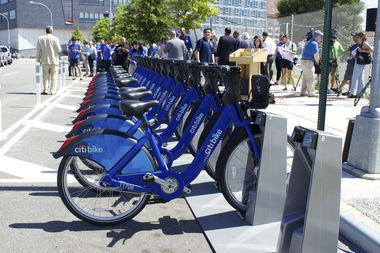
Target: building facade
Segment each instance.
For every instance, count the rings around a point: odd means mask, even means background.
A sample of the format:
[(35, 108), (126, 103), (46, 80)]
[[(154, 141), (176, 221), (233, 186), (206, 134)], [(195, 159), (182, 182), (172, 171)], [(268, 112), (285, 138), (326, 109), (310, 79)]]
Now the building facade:
[[(10, 29), (10, 46), (23, 52), (27, 52), (36, 48), (36, 42), (39, 36), (45, 34), (45, 27), (51, 24), (51, 15), (54, 28), (54, 34), (60, 38), (61, 44), (67, 44), (75, 27), (78, 26), (84, 33), (86, 37), (90, 37), (91, 32), (91, 28), (95, 25), (96, 21), (102, 18), (110, 12), (114, 13), (118, 5), (128, 2), (130, 0), (36, 0), (34, 4), (27, 0), (0, 0), (0, 12), (8, 18)], [(8, 45), (8, 41), (7, 20), (2, 16), (0, 16), (0, 44)]]
[(216, 17), (212, 17), (209, 22), (204, 24), (203, 28), (207, 27), (211, 27), (219, 36), (224, 35), (224, 30), (226, 26), (231, 27), (232, 31), (247, 32), (252, 36), (257, 35), (261, 35), (267, 28), (268, 0), (219, 0), (214, 4), (219, 10), (220, 14)]

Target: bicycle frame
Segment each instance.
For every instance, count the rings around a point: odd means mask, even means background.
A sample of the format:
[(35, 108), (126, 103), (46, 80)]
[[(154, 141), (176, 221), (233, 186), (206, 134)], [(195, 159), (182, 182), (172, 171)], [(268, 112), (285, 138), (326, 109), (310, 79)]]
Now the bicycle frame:
[[(250, 142), (251, 150), (259, 160), (260, 154), (259, 149), (252, 132), (249, 127), (249, 120), (244, 119), (240, 111), (238, 103), (225, 106), (218, 120), (199, 150), (192, 163), (188, 166), (186, 170), (181, 173), (177, 173), (169, 170), (162, 156), (156, 140), (150, 128), (147, 126), (146, 135), (138, 141), (138, 142), (107, 174), (101, 181), (102, 186), (120, 187), (127, 190), (139, 192), (153, 193), (166, 200), (171, 200), (181, 195), (185, 186), (192, 182), (199, 174), (207, 161), (231, 125), (244, 127), (247, 132)], [(161, 189), (160, 185), (154, 182), (146, 182), (142, 179), (146, 173), (120, 174), (119, 173), (149, 140), (152, 154), (156, 159), (158, 163), (158, 170), (150, 173), (161, 179), (172, 178), (176, 179), (178, 183), (178, 190), (170, 194), (165, 192)], [(147, 121), (145, 115), (143, 120)]]

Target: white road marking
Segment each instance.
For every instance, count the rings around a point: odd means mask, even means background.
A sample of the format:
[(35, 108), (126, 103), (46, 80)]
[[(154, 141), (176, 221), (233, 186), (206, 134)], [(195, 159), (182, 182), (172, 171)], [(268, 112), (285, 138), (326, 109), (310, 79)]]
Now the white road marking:
[(42, 129), (54, 132), (62, 133), (66, 133), (70, 131), (72, 127), (67, 126), (63, 126), (55, 124), (48, 123), (39, 121), (32, 120), (28, 120), (25, 125), (30, 127)]
[(5, 183), (26, 182), (56, 182), (56, 175), (57, 171), (53, 169), (44, 166), (38, 165), (28, 162), (6, 156), (0, 156), (0, 161), (1, 165), (0, 170), (1, 171), (14, 176), (19, 177), (19, 179), (0, 179), (0, 183)]
[(80, 106), (73, 106), (62, 104), (55, 103), (51, 103), (47, 105), (53, 107), (55, 107), (56, 108), (68, 110), (72, 111), (76, 111), (79, 107)]
[[(64, 94), (60, 93), (49, 98), (43, 102), (40, 106), (36, 107), (33, 109), (23, 117), (8, 128), (1, 133), (1, 139), (7, 138), (7, 136), (20, 126), (25, 124), (25, 121), (31, 118), (35, 113), (39, 111), (46, 105), (48, 105), (52, 101), (57, 98), (63, 95)], [(74, 82), (62, 89), (64, 91), (75, 85), (77, 81), (74, 81)]]
[(3, 76), (8, 76), (18, 73), (14, 71), (12, 72), (8, 72), (10, 73), (3, 74)]
[(70, 94), (72, 95), (67, 95), (67, 97), (76, 98), (84, 99), (82, 98), (85, 96), (81, 95), (74, 95)]

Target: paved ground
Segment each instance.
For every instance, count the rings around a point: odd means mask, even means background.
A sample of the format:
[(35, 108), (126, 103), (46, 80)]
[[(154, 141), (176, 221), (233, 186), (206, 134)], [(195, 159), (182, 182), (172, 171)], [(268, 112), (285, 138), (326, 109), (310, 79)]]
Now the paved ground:
[(34, 93), (34, 62), (29, 60), (19, 60), (13, 65), (3, 71), (2, 86), (2, 108), (3, 128), (7, 138), (0, 143), (0, 198), (2, 203), (0, 207), (0, 242), (3, 252), (141, 252), (145, 253), (154, 252), (212, 252), (200, 227), (191, 212), (184, 199), (178, 199), (169, 203), (149, 205), (133, 221), (127, 222), (117, 227), (95, 227), (82, 222), (69, 213), (62, 203), (58, 195), (56, 187), (56, 171), (60, 161), (52, 158), (51, 153), (58, 149), (64, 139), (64, 133), (71, 128), (69, 123), (76, 114), (73, 112), (82, 98), (89, 79), (80, 82), (67, 79), (67, 87), (60, 95), (43, 97), (44, 101), (43, 106), (38, 109), (34, 108), (36, 97)]
[[(36, 99), (34, 87), (34, 62), (29, 60), (20, 60), (10, 67), (2, 69), (2, 87), (1, 91), (3, 136), (7, 138), (0, 142), (0, 196), (3, 201), (0, 210), (0, 243), (7, 252), (49, 252), (53, 251), (64, 252), (102, 252), (106, 251), (115, 252), (207, 252), (212, 252), (201, 229), (183, 198), (166, 204), (149, 205), (137, 218), (118, 227), (102, 228), (91, 226), (79, 221), (68, 212), (58, 197), (56, 187), (56, 169), (60, 161), (52, 159), (50, 152), (56, 151), (64, 139), (64, 135), (71, 127), (69, 123), (75, 115), (74, 111), (81, 99), (90, 79), (86, 79), (82, 82), (67, 80), (67, 87), (60, 95), (43, 97), (43, 106), (37, 109), (34, 107)], [(275, 86), (271, 88), (276, 94), (276, 104), (269, 107), (268, 111), (283, 115), (288, 118), (288, 133), (290, 134), (295, 125), (317, 128), (318, 98), (299, 98), (295, 92), (282, 92), (280, 86)], [(376, 181), (368, 188), (368, 181), (359, 180), (347, 174), (343, 174), (342, 187), (342, 208), (346, 208), (354, 199), (360, 199), (357, 209), (350, 207), (361, 217), (366, 217), (362, 207), (367, 208), (365, 200), (372, 199), (377, 200), (380, 196), (380, 186)], [(352, 106), (353, 100), (329, 96), (325, 129), (344, 138), (348, 120), (358, 114), (364, 101), (357, 107)], [(187, 154), (177, 164), (186, 164), (192, 157)], [(349, 250), (344, 244), (340, 243), (341, 248)], [(369, 197), (367, 189), (371, 189), (372, 193)], [(367, 217), (370, 223), (376, 223)]]

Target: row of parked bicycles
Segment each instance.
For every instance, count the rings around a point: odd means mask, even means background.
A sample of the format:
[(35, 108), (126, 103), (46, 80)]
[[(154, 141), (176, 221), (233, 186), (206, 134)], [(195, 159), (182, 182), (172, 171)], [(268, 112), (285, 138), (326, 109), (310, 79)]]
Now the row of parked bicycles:
[[(223, 66), (185, 61), (139, 57), (138, 66), (132, 77), (119, 66), (113, 66), (110, 72), (98, 73), (91, 81), (74, 121), (74, 125), (60, 149), (54, 154), (55, 158), (62, 158), (58, 172), (58, 190), (63, 203), (74, 215), (83, 221), (98, 225), (113, 225), (132, 218), (142, 210), (147, 203), (166, 202), (190, 193), (192, 187), (191, 183), (204, 169), (216, 182), (228, 202), (238, 211), (244, 215), (247, 208), (248, 194), (256, 185), (256, 179), (259, 172), (263, 127), (259, 120), (253, 116), (256, 109), (265, 109), (268, 105), (269, 81), (265, 76), (254, 76), (252, 81), (253, 85), (251, 94), (243, 100), (240, 93), (241, 80), (239, 67)], [(195, 157), (186, 168), (178, 169), (172, 163), (188, 151)], [(166, 143), (176, 137), (178, 143), (170, 150), (166, 148)], [(292, 145), (288, 137), (290, 150)]]

